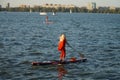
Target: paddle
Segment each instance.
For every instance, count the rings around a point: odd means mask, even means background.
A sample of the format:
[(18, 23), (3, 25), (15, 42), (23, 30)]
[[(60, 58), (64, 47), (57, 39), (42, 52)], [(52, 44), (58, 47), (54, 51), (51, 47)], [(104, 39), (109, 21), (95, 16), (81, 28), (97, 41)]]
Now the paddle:
[(71, 48), (76, 52), (79, 53), (80, 57), (80, 58), (84, 58), (84, 54), (83, 54), (75, 49), (67, 42), (67, 45)]

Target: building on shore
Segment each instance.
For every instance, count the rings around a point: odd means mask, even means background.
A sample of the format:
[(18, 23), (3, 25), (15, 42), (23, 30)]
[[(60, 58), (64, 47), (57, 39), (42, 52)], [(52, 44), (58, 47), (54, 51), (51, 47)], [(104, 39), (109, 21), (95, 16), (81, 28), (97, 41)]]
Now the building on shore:
[(96, 3), (94, 2), (89, 2), (87, 5), (87, 9), (90, 10), (96, 9)]
[(117, 9), (113, 6), (110, 6), (109, 8), (110, 10), (114, 10)]
[(2, 5), (0, 5), (0, 8), (2, 8)]
[(22, 4), (18, 7), (23, 8), (30, 8), (30, 5), (26, 5)]
[(0, 5), (0, 12), (2, 9), (2, 5)]
[(41, 5), (41, 7), (52, 8), (57, 8), (61, 7), (68, 8), (72, 8), (76, 7), (72, 4), (68, 5), (56, 4), (46, 4), (48, 3)]
[(7, 4), (6, 8), (10, 8), (10, 3), (7, 3)]

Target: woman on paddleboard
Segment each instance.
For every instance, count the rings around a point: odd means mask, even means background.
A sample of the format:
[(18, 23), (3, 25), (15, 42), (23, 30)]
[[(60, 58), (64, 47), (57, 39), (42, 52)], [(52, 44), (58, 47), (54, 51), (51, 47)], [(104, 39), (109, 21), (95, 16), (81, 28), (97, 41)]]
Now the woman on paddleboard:
[(60, 54), (60, 61), (62, 61), (63, 62), (66, 56), (66, 51), (65, 47), (67, 40), (66, 42), (66, 38), (64, 34), (61, 34), (59, 38), (58, 47), (58, 51), (62, 52)]

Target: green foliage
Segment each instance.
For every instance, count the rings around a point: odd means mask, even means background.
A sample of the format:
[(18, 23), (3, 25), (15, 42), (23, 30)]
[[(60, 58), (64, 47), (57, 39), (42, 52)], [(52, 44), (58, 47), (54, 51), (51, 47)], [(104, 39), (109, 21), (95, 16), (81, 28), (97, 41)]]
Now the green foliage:
[(23, 8), (19, 7), (9, 8), (0, 8), (0, 11), (4, 11), (17, 12), (30, 12), (28, 11), (32, 10), (32, 12), (70, 12), (71, 9), (73, 13), (74, 12), (78, 12), (79, 14), (79, 12), (88, 13), (119, 13), (120, 15), (120, 8), (117, 8), (113, 10), (114, 9), (110, 10), (112, 9), (107, 9), (101, 8), (97, 9), (89, 10), (85, 7), (81, 7), (80, 9), (79, 7), (69, 8), (62, 7), (56, 8), (49, 8), (37, 6), (37, 7), (32, 8), (28, 7)]

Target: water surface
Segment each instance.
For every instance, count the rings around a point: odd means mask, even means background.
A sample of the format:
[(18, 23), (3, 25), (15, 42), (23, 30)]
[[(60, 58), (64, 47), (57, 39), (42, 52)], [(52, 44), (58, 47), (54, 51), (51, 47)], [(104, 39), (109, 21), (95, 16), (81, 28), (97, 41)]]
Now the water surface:
[[(57, 80), (61, 78), (64, 80), (119, 80), (120, 78), (120, 23), (120, 15), (118, 14), (103, 14), (81, 13), (71, 13), (73, 14), (65, 13), (57, 13), (54, 17), (51, 12), (48, 14), (49, 20), (53, 22), (53, 24), (44, 24), (45, 16), (40, 16), (39, 13), (16, 12), (0, 12), (0, 79), (3, 80), (11, 80), (9, 79), (16, 80)], [(59, 66), (42, 66), (34, 67), (36, 66), (31, 66), (31, 62), (35, 61), (54, 60), (58, 60), (59, 58), (59, 53), (57, 49), (58, 42), (59, 36), (61, 33), (65, 33), (67, 37), (68, 42), (77, 50), (84, 54), (88, 61), (84, 63), (68, 64), (69, 65)], [(67, 55), (66, 59), (68, 59), (72, 57), (75, 57), (79, 59), (79, 54), (72, 49), (68, 46), (66, 46)], [(58, 71), (62, 68), (64, 72), (64, 76), (60, 77), (60, 72)]]

